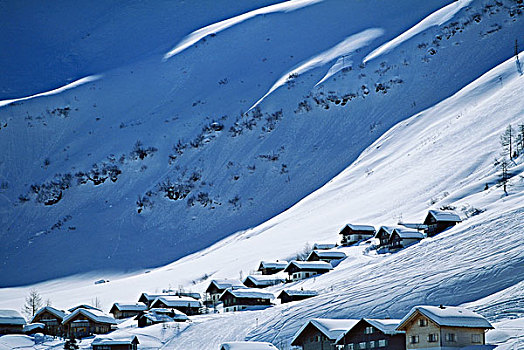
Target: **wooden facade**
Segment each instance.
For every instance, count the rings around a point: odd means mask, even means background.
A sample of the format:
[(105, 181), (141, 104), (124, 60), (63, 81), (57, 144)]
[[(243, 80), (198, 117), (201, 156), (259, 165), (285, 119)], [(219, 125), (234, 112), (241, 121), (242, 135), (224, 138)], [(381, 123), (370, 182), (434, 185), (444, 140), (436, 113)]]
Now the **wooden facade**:
[(381, 226), (379, 230), (377, 232), (374, 237), (378, 239), (379, 239), (379, 246), (383, 247), (387, 246), (394, 228), (392, 227), (385, 226)]
[(302, 300), (317, 296), (319, 294), (314, 291), (308, 291), (300, 290), (296, 291), (288, 290), (283, 290), (279, 295), (277, 298), (280, 299), (282, 304), (285, 303)]
[(371, 238), (375, 235), (375, 229), (373, 226), (365, 225), (356, 225), (348, 224), (338, 233), (342, 235), (341, 244), (346, 246), (357, 243), (357, 242)]
[(394, 229), (391, 235), (387, 245), (388, 251), (393, 252), (405, 248), (413, 244), (420, 242), (424, 238), (423, 234), (422, 234), (417, 231), (411, 231), (400, 229)]
[[(368, 349), (385, 350), (406, 350), (405, 333), (400, 331), (395, 331), (395, 328), (398, 324), (400, 320), (370, 320), (362, 319), (354, 326), (340, 337), (338, 339), (336, 343), (339, 347), (339, 350), (364, 350)], [(384, 323), (391, 326), (386, 329), (382, 326)]]
[(234, 289), (245, 288), (247, 287), (239, 281), (233, 280), (212, 280), (209, 285), (205, 292), (208, 295), (207, 302), (208, 305), (214, 305), (218, 303), (221, 295), (226, 289), (230, 288)]
[(122, 319), (126, 318), (135, 317), (141, 312), (146, 310), (148, 306), (141, 304), (126, 304), (114, 303), (110, 311), (115, 319)]
[(7, 334), (22, 334), (23, 332), (23, 325), (17, 324), (0, 324), (0, 335)]
[(287, 265), (287, 261), (281, 261), (275, 260), (277, 261), (262, 261), (259, 266), (258, 271), (259, 271), (264, 275), (271, 275), (275, 274), (284, 270)]
[(93, 350), (137, 350), (139, 342), (136, 336), (128, 340), (122, 340), (100, 339), (95, 339), (92, 344)]
[(224, 312), (236, 311), (240, 311), (246, 309), (250, 307), (259, 306), (267, 306), (271, 305), (271, 297), (269, 297), (269, 293), (243, 293), (239, 294), (234, 291), (230, 290), (226, 290), (222, 295), (219, 300), (223, 302)]
[(82, 338), (96, 334), (105, 334), (110, 332), (113, 330), (113, 326), (116, 325), (116, 321), (112, 318), (108, 316), (98, 317), (85, 312), (84, 309), (77, 309), (75, 312), (67, 316), (62, 323), (64, 335), (68, 337)]
[(304, 279), (318, 275), (328, 272), (332, 270), (332, 266), (328, 263), (324, 262), (313, 262), (291, 261), (284, 271), (288, 273), (290, 281), (295, 281)]
[(434, 210), (430, 210), (423, 223), (423, 224), (427, 226), (426, 232), (428, 237), (431, 237), (442, 232), (447, 229), (454, 226), (462, 220), (455, 213), (438, 211)]
[(45, 307), (39, 310), (38, 310), (32, 320), (32, 323), (43, 323), (45, 326), (43, 333), (48, 335), (57, 336), (63, 336), (63, 331), (62, 322), (66, 312), (50, 307)]
[(338, 320), (314, 319), (306, 323), (297, 333), (291, 343), (291, 345), (299, 347), (303, 350), (338, 350), (336, 343), (338, 336), (358, 322), (355, 320)]

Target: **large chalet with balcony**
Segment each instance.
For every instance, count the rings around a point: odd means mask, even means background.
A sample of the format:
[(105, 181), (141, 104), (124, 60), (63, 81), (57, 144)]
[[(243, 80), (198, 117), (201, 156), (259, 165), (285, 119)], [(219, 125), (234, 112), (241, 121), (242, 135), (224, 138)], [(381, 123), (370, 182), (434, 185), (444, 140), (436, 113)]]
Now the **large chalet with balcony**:
[(336, 350), (364, 350), (368, 349), (385, 350), (405, 350), (406, 346), (405, 339), (405, 331), (395, 330), (401, 320), (399, 319), (369, 319), (363, 318), (354, 325), (339, 336), (336, 341), (336, 345), (340, 348)]
[(62, 322), (66, 315), (67, 315), (65, 311), (54, 308), (50, 306), (46, 306), (38, 310), (32, 318), (31, 323), (40, 323), (44, 324), (43, 333), (48, 335), (57, 336), (62, 335), (63, 331), (62, 326)]

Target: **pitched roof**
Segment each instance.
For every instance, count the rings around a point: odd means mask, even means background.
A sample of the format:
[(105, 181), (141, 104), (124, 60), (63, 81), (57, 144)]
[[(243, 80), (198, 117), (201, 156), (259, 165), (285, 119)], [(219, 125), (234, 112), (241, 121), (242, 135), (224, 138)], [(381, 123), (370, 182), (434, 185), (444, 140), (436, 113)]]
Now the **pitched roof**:
[(172, 308), (181, 307), (188, 307), (197, 308), (202, 307), (202, 302), (193, 298), (189, 297), (175, 296), (162, 296), (156, 298), (151, 305), (153, 306), (159, 302), (159, 301), (168, 307)]
[(313, 250), (309, 255), (307, 259), (308, 260), (313, 256), (315, 255), (322, 259), (341, 259), (346, 258), (346, 254), (344, 252), (335, 250)]
[(249, 342), (245, 341), (247, 342), (230, 342), (224, 343), (220, 346), (220, 350), (278, 350), (275, 346), (270, 343), (264, 342)]
[(225, 291), (223, 293), (220, 297), (220, 299), (222, 299), (224, 295), (228, 293), (232, 295), (237, 298), (263, 299), (270, 299), (270, 300), (274, 299), (274, 295), (271, 293), (262, 291), (259, 289), (249, 288), (246, 288), (242, 289), (228, 289)]
[(289, 296), (304, 296), (313, 297), (318, 295), (318, 292), (311, 290), (294, 290), (288, 289), (286, 290), (282, 290), (278, 297), (279, 298), (283, 297), (282, 296), (282, 294), (286, 294)]
[(336, 340), (342, 333), (351, 328), (360, 320), (352, 319), (331, 319), (315, 318), (317, 319), (312, 319), (304, 324), (295, 334), (291, 343), (291, 345), (298, 345), (297, 341), (301, 334), (306, 328), (309, 325), (313, 326), (331, 340)]
[(425, 236), (421, 233), (417, 231), (404, 229), (400, 228), (395, 228), (393, 232), (397, 234), (400, 238), (405, 239), (423, 239), (424, 237)]
[(71, 313), (78, 309), (82, 308), (85, 309), (97, 310), (101, 311), (100, 309), (87, 304), (82, 304), (75, 306), (67, 310)]
[(66, 316), (66, 312), (62, 310), (59, 310), (50, 306), (47, 306), (40, 308), (35, 314), (32, 319), (33, 320), (42, 313), (46, 311), (52, 314), (62, 321), (65, 316)]
[(421, 230), (426, 230), (428, 227), (429, 226), (424, 224), (418, 223), (409, 223), (399, 222), (398, 224), (405, 227), (410, 229)]
[(166, 322), (181, 321), (185, 321), (190, 318), (184, 313), (178, 310), (169, 309), (161, 308), (154, 308), (144, 312), (142, 315), (137, 316), (136, 320), (141, 317), (145, 317), (154, 322)]
[(251, 281), (254, 285), (259, 286), (270, 286), (281, 283), (285, 282), (285, 278), (276, 276), (274, 275), (248, 275), (244, 281), (244, 285), (248, 280)]
[(117, 324), (116, 320), (112, 317), (97, 309), (88, 309), (80, 308), (65, 316), (62, 322), (64, 324), (71, 320), (79, 314), (81, 314), (95, 322), (109, 324)]
[(336, 247), (337, 245), (334, 243), (316, 243), (313, 245), (313, 249), (316, 250), (321, 250), (332, 249)]
[[(431, 214), (437, 221), (450, 222), (461, 222), (461, 220), (459, 216), (455, 213), (450, 211), (430, 210), (429, 210), (428, 214), (428, 218)], [(426, 219), (424, 222), (426, 222), (427, 218)]]
[(261, 261), (259, 268), (260, 271), (262, 268), (279, 269), (283, 269), (287, 266), (288, 262), (286, 261)]
[(32, 323), (24, 325), (23, 330), (24, 333), (30, 332), (37, 329), (43, 329), (45, 328), (45, 324), (43, 323)]
[(242, 288), (246, 288), (242, 283), (242, 282), (238, 280), (219, 279), (215, 279), (211, 281), (209, 286), (207, 290), (214, 284), (217, 289), (224, 290), (230, 288), (237, 289)]
[(6, 309), (0, 309), (0, 324), (19, 325), (25, 325), (26, 323), (25, 319), (20, 315), (18, 311), (14, 310)]
[(411, 310), (401, 321), (396, 329), (400, 330), (404, 329), (408, 320), (410, 319), (418, 312), (427, 317), (440, 326), (475, 328), (486, 328), (491, 329), (494, 327), (483, 316), (465, 308), (461, 307), (444, 306), (440, 307), (436, 306), (414, 306)]
[(93, 340), (92, 345), (96, 346), (105, 345), (122, 345), (139, 344), (138, 338), (136, 336), (129, 338), (122, 338), (116, 339), (109, 337), (99, 337), (101, 336), (97, 337)]
[(393, 335), (402, 333), (406, 333), (403, 331), (396, 330), (396, 328), (399, 324), (401, 320), (399, 319), (374, 319), (362, 318), (359, 322), (355, 323), (352, 327), (348, 329), (339, 335), (336, 341), (336, 344), (341, 345), (343, 339), (351, 330), (355, 328), (358, 323), (364, 322), (376, 328), (381, 332), (388, 335)]
[(147, 309), (147, 305), (137, 303), (131, 304), (118, 303), (114, 303), (112, 307), (111, 308), (110, 313), (113, 313), (113, 310), (116, 309), (120, 311), (143, 311)]
[(332, 265), (326, 262), (322, 261), (291, 261), (288, 265), (284, 271), (288, 272), (291, 266), (295, 265), (298, 269), (303, 270), (323, 270), (328, 271), (333, 269)]
[(346, 224), (343, 229), (347, 227), (354, 231), (366, 231), (375, 232), (375, 227), (370, 225), (362, 225)]

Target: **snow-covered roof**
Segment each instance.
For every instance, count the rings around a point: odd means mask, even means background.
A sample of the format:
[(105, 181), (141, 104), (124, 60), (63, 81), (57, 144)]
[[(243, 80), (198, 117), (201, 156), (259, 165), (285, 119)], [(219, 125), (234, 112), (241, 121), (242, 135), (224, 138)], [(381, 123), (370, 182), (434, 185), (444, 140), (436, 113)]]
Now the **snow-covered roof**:
[(264, 342), (244, 342), (238, 341), (240, 342), (230, 342), (224, 343), (220, 346), (220, 350), (278, 350), (275, 346), (270, 343)]
[(429, 209), (428, 216), (433, 216), (437, 221), (450, 222), (461, 222), (461, 220), (459, 216), (455, 213), (450, 211), (430, 210)]
[(129, 304), (121, 303), (114, 303), (112, 307), (110, 312), (113, 312), (114, 308), (120, 311), (143, 311), (147, 309), (146, 305), (138, 303)]
[(139, 315), (136, 319), (140, 317), (145, 317), (154, 322), (166, 322), (181, 321), (185, 321), (189, 319), (187, 315), (181, 311), (174, 309), (158, 308), (154, 308), (144, 312), (144, 315)]
[(313, 256), (315, 255), (322, 259), (342, 259), (346, 257), (345, 253), (341, 251), (331, 250), (315, 250), (310, 253), (310, 254), (307, 259), (308, 260)]
[(282, 291), (278, 297), (279, 298), (281, 298), (282, 294), (284, 293), (290, 296), (312, 296), (310, 297), (317, 296), (318, 294), (318, 292), (311, 290), (294, 290), (289, 289), (285, 290), (282, 290)]
[(79, 314), (81, 314), (95, 322), (101, 323), (112, 324), (117, 324), (116, 320), (112, 317), (97, 309), (88, 309), (80, 308), (69, 314), (65, 316), (62, 322), (64, 324), (71, 320)]
[(202, 302), (193, 298), (189, 297), (177, 296), (162, 296), (155, 299), (152, 304), (153, 305), (157, 304), (159, 300), (161, 302), (168, 307), (188, 307), (197, 308), (202, 306)]
[(481, 315), (462, 307), (444, 306), (414, 306), (411, 310), (401, 321), (397, 328), (397, 329), (401, 330), (405, 328), (409, 319), (419, 312), (440, 326), (458, 327), (477, 328), (493, 328), (489, 321)]
[(394, 228), (394, 233), (396, 233), (400, 238), (405, 239), (423, 239), (424, 237), (425, 236), (421, 233), (417, 231), (398, 228), (396, 228), (395, 230)]
[(35, 314), (32, 319), (33, 320), (38, 316), (44, 312), (46, 312), (46, 311), (52, 314), (62, 321), (65, 316), (66, 316), (66, 312), (62, 311), (64, 310), (59, 310), (50, 306), (47, 306), (40, 308)]
[(384, 230), (386, 233), (391, 234), (395, 228), (399, 228), (395, 226), (381, 226), (377, 232), (377, 233), (381, 231), (382, 230)]
[(23, 330), (24, 333), (30, 332), (37, 329), (43, 329), (45, 328), (45, 324), (43, 323), (29, 323), (31, 324), (24, 325)]
[(78, 305), (67, 310), (71, 313), (78, 309), (82, 308), (83, 309), (97, 310), (102, 311), (100, 309), (87, 304), (82, 304)]
[(309, 325), (313, 326), (331, 340), (335, 340), (343, 333), (354, 326), (359, 320), (355, 319), (331, 319), (315, 318), (317, 319), (312, 319), (304, 324), (295, 334), (291, 343), (291, 345), (298, 345), (296, 342), (302, 333), (306, 328)]
[(248, 275), (244, 281), (244, 284), (249, 280), (254, 284), (258, 286), (269, 286), (281, 283), (285, 281), (285, 279), (286, 278), (273, 275)]
[(25, 319), (20, 315), (18, 311), (14, 310), (6, 309), (0, 309), (0, 324), (19, 325), (25, 325), (26, 323)]
[(262, 299), (270, 299), (270, 300), (274, 299), (274, 295), (273, 294), (269, 292), (261, 291), (260, 289), (250, 288), (246, 288), (242, 289), (227, 289), (220, 297), (221, 300), (225, 294), (228, 293), (232, 294), (234, 297), (239, 298)]
[(424, 230), (428, 228), (428, 225), (423, 224), (419, 223), (409, 223), (399, 222), (398, 224), (407, 228), (412, 229), (420, 230)]
[(286, 261), (261, 261), (260, 265), (259, 270), (263, 268), (278, 269), (283, 269), (287, 266), (288, 262)]
[(302, 270), (324, 270), (328, 271), (333, 269), (332, 265), (326, 262), (322, 261), (291, 261), (288, 265), (284, 271), (286, 272), (289, 271), (290, 267), (294, 265), (295, 266), (299, 269)]
[(218, 289), (224, 290), (230, 288), (236, 289), (241, 288), (246, 288), (241, 281), (237, 280), (219, 279), (215, 279), (210, 282), (210, 287), (213, 283)]
[(313, 245), (313, 249), (315, 250), (319, 250), (332, 249), (336, 247), (336, 244), (334, 243), (316, 243)]
[(401, 320), (399, 319), (373, 319), (363, 318), (358, 322), (354, 324), (351, 328), (349, 328), (338, 336), (336, 343), (341, 342), (345, 335), (349, 333), (352, 329), (354, 329), (357, 324), (361, 322), (366, 322), (380, 331), (385, 334), (389, 335), (393, 335), (401, 333), (404, 333), (404, 331), (396, 330), (396, 328), (399, 324)]
[(375, 227), (370, 225), (362, 225), (348, 224), (343, 228), (347, 227), (354, 231), (369, 231), (370, 233), (375, 232)]
[(124, 338), (116, 339), (109, 337), (101, 337), (99, 336), (93, 340), (92, 345), (96, 346), (107, 345), (122, 345), (139, 344), (138, 338), (136, 336), (129, 338)]

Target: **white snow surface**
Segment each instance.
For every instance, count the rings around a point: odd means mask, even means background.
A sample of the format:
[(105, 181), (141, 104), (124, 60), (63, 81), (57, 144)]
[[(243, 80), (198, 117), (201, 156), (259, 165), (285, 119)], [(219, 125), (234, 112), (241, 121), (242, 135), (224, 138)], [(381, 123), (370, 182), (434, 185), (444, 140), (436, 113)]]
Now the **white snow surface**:
[[(355, 51), (370, 44), (374, 40), (381, 36), (385, 32), (380, 28), (370, 28), (350, 36), (345, 39), (336, 45), (309, 59), (301, 63), (296, 67), (282, 75), (261, 98), (250, 107), (248, 111), (251, 110), (257, 106), (274, 91), (301, 75), (315, 68), (320, 67), (342, 56), (346, 56)], [(330, 69), (331, 73), (329, 76), (323, 78), (317, 85), (324, 81), (331, 76), (343, 68), (338, 66), (334, 70), (333, 67)]]
[(454, 15), (458, 13), (463, 8), (471, 4), (473, 0), (458, 0), (434, 12), (412, 27), (408, 30), (374, 50), (364, 58), (363, 62), (365, 63), (380, 56), (389, 52), (404, 42), (426, 30), (433, 26), (439, 26), (447, 22), (452, 19)]
[(164, 61), (176, 55), (186, 49), (192, 46), (199, 41), (209, 35), (217, 33), (255, 17), (261, 15), (265, 15), (274, 13), (294, 11), (304, 7), (309, 6), (325, 0), (290, 0), (275, 4), (254, 10), (248, 12), (204, 27), (193, 32), (186, 37), (164, 56)]

